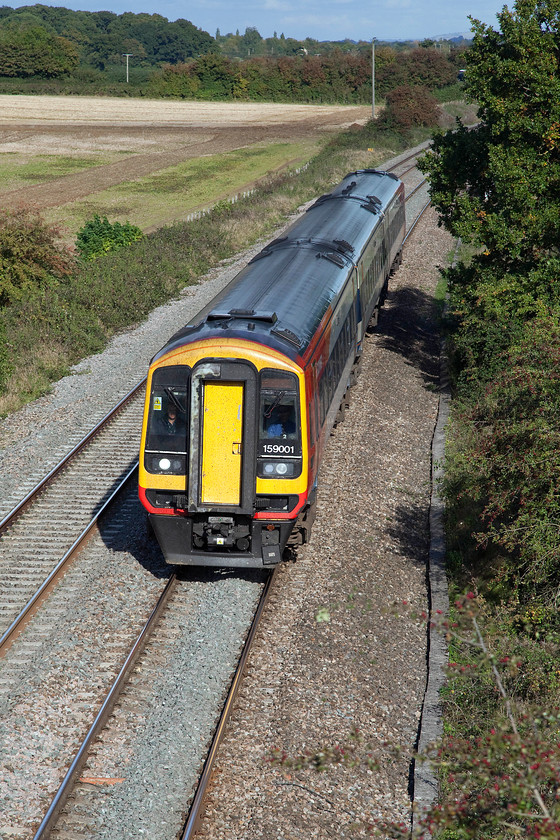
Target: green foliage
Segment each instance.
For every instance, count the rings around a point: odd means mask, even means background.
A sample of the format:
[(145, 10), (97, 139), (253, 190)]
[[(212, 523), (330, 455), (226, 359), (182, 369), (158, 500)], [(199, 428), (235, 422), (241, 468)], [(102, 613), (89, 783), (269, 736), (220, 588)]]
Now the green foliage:
[[(217, 54), (206, 55), (186, 64), (164, 67), (151, 81), (149, 91), (151, 95), (208, 99), (227, 99), (232, 98), (286, 102), (371, 102), (371, 51), (351, 53), (335, 50), (319, 55), (302, 55), (300, 50), (298, 55), (274, 57), (257, 56), (241, 61), (234, 61)], [(435, 51), (437, 59), (434, 65), (428, 64), (429, 73), (424, 65), (408, 75), (400, 73), (402, 62), (396, 60), (397, 52), (390, 51), (392, 61), (386, 56), (387, 49), (376, 52), (376, 69), (379, 63), (385, 70), (383, 90), (392, 90), (403, 77), (408, 85), (412, 85), (420, 102), (408, 106), (408, 112), (414, 115), (410, 125), (420, 124), (434, 124), (435, 105), (427, 100), (426, 86), (443, 87), (456, 78), (455, 70), (446, 58)], [(430, 51), (420, 50), (421, 56), (430, 58)], [(420, 115), (428, 119), (426, 123)]]
[(83, 261), (91, 261), (106, 253), (128, 245), (142, 238), (143, 234), (140, 228), (129, 223), (122, 224), (118, 222), (110, 223), (106, 216), (102, 218), (97, 214), (79, 230), (75, 245)]
[(431, 48), (418, 48), (400, 54), (388, 47), (382, 51), (376, 49), (376, 86), (383, 95), (401, 85), (420, 86), (432, 89), (441, 88), (451, 84), (456, 81), (456, 69), (451, 59), (451, 55), (443, 54), (440, 50)]
[[(429, 176), (432, 199), (447, 230), (471, 245), (475, 255), (445, 272), (449, 293), (449, 335), (456, 391), (446, 450), (444, 491), (452, 562), (448, 571), (459, 586), (466, 580), (486, 597), (480, 614), (458, 602), (460, 633), (449, 627), (454, 666), (444, 697), (447, 736), (435, 758), (445, 782), (446, 799), (433, 815), (432, 833), (447, 840), (475, 837), (487, 840), (509, 840), (514, 837), (556, 838), (560, 835), (558, 717), (541, 710), (556, 706), (560, 687), (558, 597), (560, 582), (558, 415), (560, 408), (560, 298), (558, 294), (560, 214), (560, 0), (520, 0), (499, 14), (501, 32), (474, 21), (475, 37), (467, 65), (467, 92), (478, 103), (480, 123), (470, 130), (459, 123), (455, 131), (437, 136), (421, 167)], [(486, 623), (493, 653), (464, 633), (463, 617)]]
[(468, 66), (468, 89), (478, 100), (481, 123), (471, 131), (459, 124), (456, 131), (437, 137), (422, 166), (429, 176), (433, 200), (447, 229), (475, 247), (475, 255), (446, 272), (451, 318), (450, 344), (457, 381), (459, 411), (455, 411), (455, 436), (447, 462), (448, 505), (470, 504), (481, 520), (474, 526), (478, 545), (503, 555), (502, 577), (512, 586), (551, 598), (560, 582), (558, 524), (560, 511), (555, 503), (559, 464), (555, 456), (555, 420), (560, 393), (556, 373), (560, 343), (558, 278), (560, 274), (560, 148), (555, 126), (560, 124), (560, 0), (518, 1), (511, 12), (506, 6), (500, 15), (501, 34), (475, 21), (475, 37)]
[(54, 35), (42, 26), (30, 25), (19, 27), (13, 25), (0, 28), (0, 76), (15, 77), (27, 77), (36, 76), (48, 78), (54, 78), (68, 74), (78, 66), (78, 51), (68, 39)]
[(560, 40), (560, 0), (518, 1), (512, 11), (505, 7), (499, 15), (501, 33), (474, 20), (475, 36), (468, 60), (467, 95), (479, 104), (480, 125), (468, 130), (459, 123), (456, 131), (436, 136), (432, 150), (420, 165), (429, 176), (432, 199), (447, 230), (474, 245), (481, 251), (468, 269), (462, 264), (449, 276), (453, 310), (458, 317), (464, 343), (470, 339), (482, 347), (489, 317), (493, 324), (512, 317), (533, 317), (542, 305), (556, 305), (560, 231), (560, 77), (559, 66)]
[(70, 274), (74, 266), (74, 258), (72, 253), (58, 241), (58, 232), (56, 228), (45, 223), (37, 212), (22, 209), (11, 212), (4, 211), (0, 216), (0, 307), (21, 299), (28, 291), (38, 289), (47, 283), (52, 277), (62, 278)]
[[(445, 272), (449, 293), (449, 337), (456, 389), (446, 450), (444, 491), (452, 562), (448, 571), (459, 586), (466, 580), (486, 597), (481, 614), (459, 601), (459, 632), (449, 625), (454, 667), (444, 694), (446, 737), (435, 759), (444, 780), (446, 797), (431, 816), (429, 831), (445, 840), (476, 837), (486, 840), (509, 840), (518, 836), (553, 839), (560, 835), (558, 717), (541, 709), (556, 706), (560, 687), (558, 597), (560, 582), (558, 415), (560, 407), (560, 298), (557, 291), (560, 272), (560, 0), (519, 0), (499, 13), (500, 32), (473, 20), (475, 36), (467, 64), (467, 96), (478, 103), (480, 123), (470, 130), (458, 122), (455, 131), (439, 135), (421, 165), (429, 178), (432, 199), (447, 230), (471, 245), (475, 255)], [(475, 621), (483, 621), (492, 640), (492, 655), (485, 647)], [(463, 626), (465, 616), (479, 635), (474, 640)]]
[[(78, 55), (81, 62), (103, 71), (111, 64), (122, 64), (122, 53), (133, 53), (135, 65), (157, 66), (164, 62), (176, 63), (209, 51), (214, 48), (214, 38), (183, 18), (172, 22), (160, 15), (126, 13), (119, 15), (109, 12), (85, 12), (41, 5), (13, 9), (2, 7), (3, 13), (0, 17), (0, 44), (6, 42), (9, 52), (0, 68), (0, 75), (14, 75), (3, 71), (2, 66), (10, 67), (12, 61), (17, 61), (17, 55), (12, 47), (14, 32), (38, 26), (42, 32), (49, 32), (53, 48), (65, 38), (70, 45), (77, 62)], [(0, 57), (4, 52), (4, 47), (0, 47)]]
[(371, 63), (367, 57), (337, 53), (325, 56), (299, 56), (288, 58), (252, 58), (243, 62), (232, 61), (218, 54), (209, 54), (187, 64), (167, 67), (153, 77), (149, 87), (150, 95), (205, 99), (242, 99), (287, 102), (301, 101), (358, 102), (371, 100)]
[(491, 543), (505, 550), (509, 559), (501, 572), (501, 580), (507, 579), (509, 592), (520, 590), (519, 598), (523, 601), (537, 594), (553, 597), (560, 582), (560, 541), (558, 537), (558, 523), (560, 519), (560, 498), (558, 494), (558, 476), (560, 472), (560, 433), (557, 426), (560, 409), (560, 309), (548, 315), (536, 318), (509, 335), (508, 347), (495, 356), (492, 366), (479, 373), (478, 380), (472, 376), (459, 392), (464, 396), (455, 410), (454, 425), (456, 436), (450, 446), (447, 461), (446, 491), (451, 509), (467, 497), (478, 512), (477, 543), (483, 547)]

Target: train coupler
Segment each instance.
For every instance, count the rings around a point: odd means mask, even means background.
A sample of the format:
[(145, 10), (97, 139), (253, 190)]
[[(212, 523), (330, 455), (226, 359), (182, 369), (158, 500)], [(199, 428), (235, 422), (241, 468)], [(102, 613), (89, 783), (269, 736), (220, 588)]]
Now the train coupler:
[(209, 516), (206, 521), (193, 522), (193, 542), (195, 547), (199, 549), (206, 548), (227, 548), (239, 551), (248, 551), (250, 544), (250, 526), (243, 524), (236, 524), (234, 518), (230, 516)]

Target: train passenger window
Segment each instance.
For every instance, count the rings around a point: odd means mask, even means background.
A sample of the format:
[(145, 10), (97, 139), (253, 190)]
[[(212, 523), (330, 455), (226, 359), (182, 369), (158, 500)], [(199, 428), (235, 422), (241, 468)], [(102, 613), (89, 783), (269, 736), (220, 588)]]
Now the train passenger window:
[(158, 474), (185, 474), (186, 469), (188, 409), (188, 399), (189, 395), (188, 382), (189, 368), (184, 365), (157, 369), (153, 374), (145, 449), (145, 467), (150, 472)]

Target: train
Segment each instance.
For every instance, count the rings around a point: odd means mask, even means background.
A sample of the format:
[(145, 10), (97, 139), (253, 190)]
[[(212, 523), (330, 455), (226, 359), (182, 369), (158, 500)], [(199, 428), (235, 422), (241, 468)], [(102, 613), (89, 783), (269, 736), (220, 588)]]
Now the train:
[(286, 547), (308, 542), (316, 511), (318, 479), (327, 441), (358, 371), (365, 331), (376, 319), (387, 292), (389, 277), (401, 262), (405, 228), (404, 185), (394, 174), (373, 169), (350, 172), (335, 189), (317, 199), (281, 236), (265, 246), (206, 307), (172, 337), (152, 359), (148, 372), (139, 461), (139, 497), (167, 563), (174, 565), (263, 568), (275, 567), (286, 556)]

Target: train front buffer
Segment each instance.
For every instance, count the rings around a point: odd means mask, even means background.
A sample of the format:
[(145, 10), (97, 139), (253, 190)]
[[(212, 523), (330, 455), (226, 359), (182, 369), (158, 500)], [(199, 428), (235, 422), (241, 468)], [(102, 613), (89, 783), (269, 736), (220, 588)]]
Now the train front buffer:
[(278, 358), (252, 352), (252, 358), (246, 358), (197, 357), (191, 352), (176, 353), (153, 368), (148, 379), (140, 462), (139, 495), (168, 564), (250, 567), (272, 566), (280, 561), (294, 524), (307, 502), (307, 429), (303, 372), (278, 354)]

